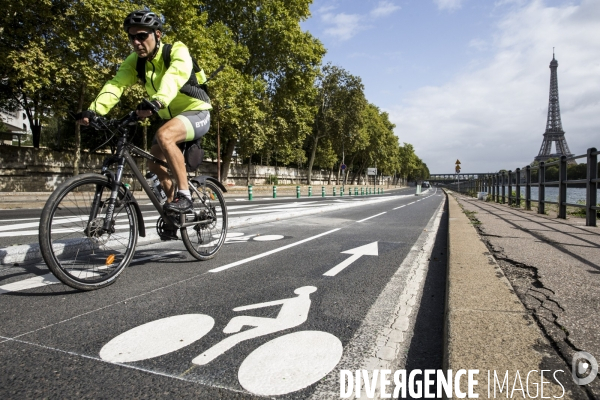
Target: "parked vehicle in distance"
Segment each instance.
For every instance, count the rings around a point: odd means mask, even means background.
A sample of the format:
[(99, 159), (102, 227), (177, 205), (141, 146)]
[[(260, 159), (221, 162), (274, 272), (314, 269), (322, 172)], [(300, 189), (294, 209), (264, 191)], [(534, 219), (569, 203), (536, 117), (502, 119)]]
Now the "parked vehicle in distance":
[(427, 181), (423, 181), (422, 186), (422, 188), (430, 188), (430, 183)]

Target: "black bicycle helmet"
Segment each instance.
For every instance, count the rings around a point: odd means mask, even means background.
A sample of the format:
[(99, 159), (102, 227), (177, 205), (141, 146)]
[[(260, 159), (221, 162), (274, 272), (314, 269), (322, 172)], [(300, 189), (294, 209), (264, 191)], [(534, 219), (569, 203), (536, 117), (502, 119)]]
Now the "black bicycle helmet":
[(130, 13), (125, 19), (123, 25), (124, 30), (128, 33), (129, 32), (129, 28), (133, 26), (150, 28), (155, 31), (158, 30), (162, 31), (163, 27), (161, 19), (154, 13), (148, 10), (138, 10)]

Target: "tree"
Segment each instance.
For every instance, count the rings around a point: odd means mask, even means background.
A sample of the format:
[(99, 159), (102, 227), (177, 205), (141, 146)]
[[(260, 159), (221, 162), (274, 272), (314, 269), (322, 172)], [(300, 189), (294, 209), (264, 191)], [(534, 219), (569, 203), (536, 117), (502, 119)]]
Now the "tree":
[[(258, 107), (249, 109), (253, 112), (246, 116), (250, 124), (238, 121), (224, 119), (222, 136), (227, 144), (223, 159), (227, 162), (239, 140), (246, 157), (251, 156), (251, 152), (262, 151), (265, 146), (272, 147), (264, 151), (275, 152), (285, 162), (296, 161), (305, 136), (309, 134), (315, 111), (312, 106), (313, 83), (325, 50), (320, 42), (307, 32), (301, 31), (300, 22), (309, 17), (310, 0), (254, 0), (242, 2), (235, 2), (224, 0), (206, 1), (200, 8), (208, 17), (207, 23), (209, 27), (220, 24), (225, 26), (236, 44), (245, 47), (250, 54), (243, 64), (236, 65), (236, 69), (253, 81), (251, 88), (262, 90), (253, 94), (258, 101)], [(254, 139), (253, 143), (242, 138), (251, 131)], [(247, 127), (244, 132), (237, 131), (241, 126)], [(255, 129), (258, 123), (261, 129)]]
[(413, 176), (413, 172), (419, 168), (419, 164), (420, 160), (416, 155), (414, 151), (414, 147), (408, 143), (404, 143), (404, 145), (399, 147), (399, 154), (400, 174), (404, 179), (408, 179)]
[(319, 145), (319, 140), (329, 137), (341, 160), (345, 145), (349, 138), (356, 137), (356, 142), (360, 142), (359, 133), (363, 122), (361, 116), (367, 104), (364, 94), (364, 86), (359, 78), (350, 74), (342, 68), (329, 64), (324, 67), (316, 83), (316, 89), (317, 93), (314, 101), (317, 111), (309, 140), (310, 155), (308, 161), (308, 183), (311, 184), (311, 174)]
[[(24, 109), (32, 128), (34, 146), (39, 147), (42, 126), (53, 116), (65, 116), (68, 110), (79, 109), (89, 95), (88, 82), (96, 82), (113, 72), (118, 61), (118, 55), (124, 53), (127, 43), (121, 28), (121, 22), (128, 11), (119, 3), (91, 0), (84, 2), (69, 0), (18, 0), (7, 3), (0, 25), (4, 27), (1, 34), (0, 49), (4, 56), (0, 61), (1, 86), (0, 107), (4, 109), (20, 106)], [(129, 1), (129, 7), (142, 7), (135, 1)]]

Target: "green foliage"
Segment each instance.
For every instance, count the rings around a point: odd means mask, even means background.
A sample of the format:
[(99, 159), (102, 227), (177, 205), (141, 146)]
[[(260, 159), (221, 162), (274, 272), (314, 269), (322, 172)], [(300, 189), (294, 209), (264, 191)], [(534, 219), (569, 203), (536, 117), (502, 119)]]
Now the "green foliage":
[[(309, 17), (312, 0), (252, 0), (241, 2), (214, 0), (198, 3), (181, 0), (130, 0), (123, 2), (107, 2), (103, 0), (16, 0), (6, 3), (0, 18), (0, 109), (8, 111), (23, 108), (41, 145), (62, 151), (92, 150), (107, 140), (104, 134), (84, 129), (79, 133), (69, 112), (78, 112), (91, 104), (104, 83), (114, 75), (119, 65), (131, 51), (121, 22), (130, 11), (146, 7), (164, 17), (164, 43), (184, 42), (209, 76), (222, 64), (225, 68), (209, 85), (213, 107), (211, 129), (203, 139), (206, 156), (214, 159), (219, 152), (225, 166), (234, 149), (245, 160), (257, 156), (268, 163), (338, 169), (343, 159), (349, 173), (358, 174), (376, 164), (381, 174), (428, 178), (428, 168), (415, 154), (411, 144), (399, 145), (389, 115), (366, 101), (362, 80), (338, 66), (322, 65), (325, 49), (320, 41), (301, 29), (300, 23)], [(119, 104), (110, 112), (109, 117), (121, 116), (133, 108), (146, 94), (140, 84), (125, 90)], [(153, 120), (147, 130), (147, 141), (151, 140), (161, 122)], [(141, 126), (133, 137), (133, 143), (141, 146), (144, 140)], [(217, 134), (222, 148), (216, 149)]]
[(278, 185), (278, 177), (275, 175), (269, 175), (267, 179), (266, 180), (266, 184)]

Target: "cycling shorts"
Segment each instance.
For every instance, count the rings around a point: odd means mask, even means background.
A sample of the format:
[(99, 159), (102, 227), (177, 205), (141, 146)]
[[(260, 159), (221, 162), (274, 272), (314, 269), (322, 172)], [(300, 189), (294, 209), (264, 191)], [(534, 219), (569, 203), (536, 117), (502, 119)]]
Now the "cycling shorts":
[[(203, 110), (199, 111), (185, 111), (174, 118), (181, 120), (186, 128), (186, 135), (185, 142), (195, 141), (203, 137), (208, 132), (210, 125), (210, 112), (207, 110)], [(157, 144), (156, 136), (153, 140), (152, 145)]]

